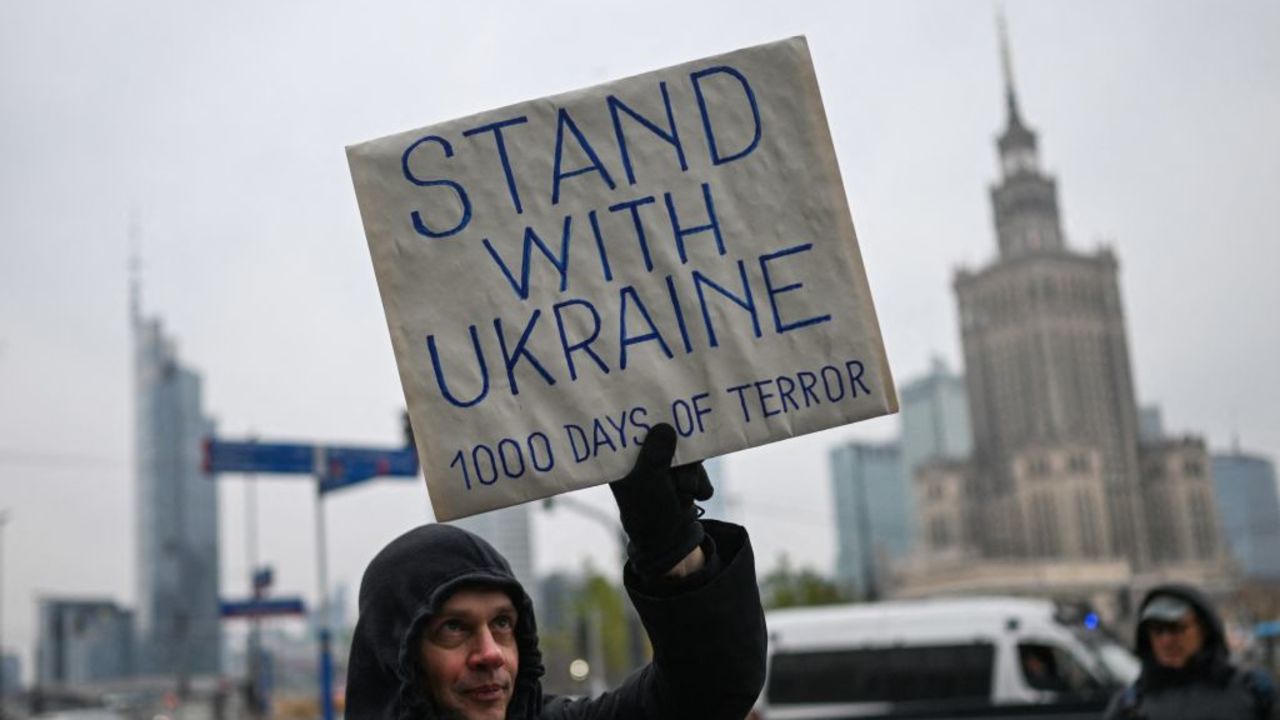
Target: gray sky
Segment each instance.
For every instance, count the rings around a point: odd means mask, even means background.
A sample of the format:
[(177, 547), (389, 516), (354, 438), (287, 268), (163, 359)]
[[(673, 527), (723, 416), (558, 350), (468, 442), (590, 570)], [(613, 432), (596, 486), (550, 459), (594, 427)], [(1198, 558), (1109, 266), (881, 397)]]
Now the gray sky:
[[(346, 144), (795, 34), (808, 36), (892, 366), (899, 381), (922, 372), (935, 352), (957, 364), (959, 345), (950, 281), (956, 267), (984, 265), (996, 251), (987, 189), (997, 176), (993, 140), (1004, 121), (993, 2), (952, 2), (340, 3), (336, 2), (100, 3), (81, 1), (0, 5), (0, 508), (12, 509), (5, 538), (3, 642), (27, 652), (34, 641), (35, 597), (55, 593), (133, 600), (131, 412), (127, 299), (128, 217), (141, 218), (145, 308), (163, 317), (185, 360), (205, 375), (206, 405), (225, 435), (387, 444), (397, 442), (401, 392), (343, 152)], [(1280, 456), (1280, 388), (1272, 368), (1280, 348), (1280, 243), (1280, 3), (1227, 2), (1007, 1), (1021, 109), (1041, 136), (1042, 160), (1059, 179), (1067, 241), (1080, 250), (1111, 243), (1119, 255), (1139, 401), (1160, 403), (1171, 431), (1201, 433), (1218, 449), (1238, 433), (1245, 449)], [(834, 557), (825, 451), (843, 438), (888, 438), (897, 422), (887, 418), (732, 455), (726, 487), (754, 535), (762, 571), (786, 551), (794, 562), (829, 571)], [(430, 516), (425, 490), (418, 482), (380, 481), (336, 495), (328, 503), (333, 580), (355, 586), (366, 561), (389, 538)], [(312, 494), (306, 482), (280, 479), (260, 483), (261, 556), (276, 565), (279, 593), (315, 594)], [(605, 567), (615, 551), (603, 531), (561, 512), (538, 517), (539, 567), (578, 567), (589, 552)], [(226, 479), (220, 489), (224, 593), (246, 593), (243, 535), (244, 480)], [(605, 507), (606, 489), (581, 493)]]

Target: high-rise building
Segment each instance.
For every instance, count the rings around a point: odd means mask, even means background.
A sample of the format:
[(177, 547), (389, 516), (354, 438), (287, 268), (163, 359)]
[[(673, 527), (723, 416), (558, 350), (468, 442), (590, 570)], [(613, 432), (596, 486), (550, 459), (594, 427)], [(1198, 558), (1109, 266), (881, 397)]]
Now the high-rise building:
[(899, 389), (902, 451), (904, 466), (912, 473), (923, 464), (936, 461), (965, 459), (969, 457), (972, 445), (968, 402), (964, 376), (951, 371), (941, 357), (934, 357), (928, 374), (904, 383)]
[(36, 683), (41, 686), (72, 686), (128, 677), (133, 673), (134, 645), (131, 613), (110, 601), (57, 598), (42, 598), (39, 602), (39, 622), (36, 658)]
[(508, 561), (516, 578), (531, 596), (535, 595), (539, 588), (534, 571), (534, 552), (531, 528), (532, 504), (526, 503), (455, 520), (450, 523), (465, 529), (483, 538), (496, 548)]
[(16, 653), (10, 652), (0, 653), (0, 662), (3, 666), (2, 677), (4, 681), (0, 685), (0, 694), (5, 695), (16, 693), (23, 685), (21, 657)]
[(136, 627), (140, 673), (185, 676), (220, 673), (221, 647), (218, 594), (218, 515), (215, 483), (201, 470), (201, 443), (212, 434), (213, 425), (203, 412), (200, 376), (180, 361), (174, 341), (165, 332), (159, 319), (142, 317), (135, 276), (130, 304), (134, 339), (135, 450), (136, 468)]
[(991, 190), (998, 249), (997, 259), (978, 271), (961, 270), (955, 277), (973, 437), (971, 491), (977, 503), (969, 531), (984, 555), (991, 557), (1126, 557), (1139, 567), (1150, 557), (1139, 493), (1138, 420), (1115, 255), (1107, 248), (1086, 254), (1069, 248), (1061, 228), (1056, 180), (1040, 168), (1036, 133), (1025, 124), (1016, 97), (1007, 40), (1001, 24), (1001, 46), (1006, 96), (1007, 125), (997, 142), (1002, 178)]
[(1275, 467), (1271, 461), (1263, 457), (1245, 453), (1236, 447), (1229, 453), (1212, 455), (1212, 472), (1217, 500), (1222, 516), (1224, 534), (1232, 556), (1245, 576), (1268, 579), (1280, 579), (1280, 501), (1277, 497), (1277, 485)]
[(946, 459), (922, 465), (912, 475), (920, 526), (918, 552), (895, 568), (894, 594), (918, 598), (943, 593), (1029, 593), (1091, 602), (1117, 619), (1133, 609), (1130, 594), (1171, 579), (1190, 582), (1214, 592), (1227, 592), (1235, 581), (1225, 560), (1203, 439), (1165, 436), (1156, 408), (1139, 413), (1135, 399), (1115, 255), (1106, 247), (1089, 254), (1070, 248), (1062, 230), (1055, 179), (1040, 168), (1037, 136), (1023, 120), (1016, 93), (1003, 18), (999, 41), (1005, 91), (1006, 127), (997, 139), (1001, 178), (991, 189), (998, 256), (981, 270), (960, 270), (955, 278), (973, 446), (967, 461)]
[(835, 503), (834, 508), (837, 537), (836, 578), (840, 584), (862, 596), (873, 598), (882, 595), (890, 563), (905, 558), (912, 545), (913, 533), (911, 485), (904, 480), (902, 453), (898, 443), (874, 444), (853, 442), (832, 449), (830, 456)]
[[(961, 527), (952, 527), (963, 514), (962, 496), (966, 469), (956, 464), (968, 460), (972, 445), (967, 395), (963, 376), (952, 372), (941, 358), (935, 356), (928, 374), (904, 383), (900, 390), (901, 447), (903, 482), (906, 487), (908, 533), (912, 536), (907, 552), (921, 550), (932, 555), (944, 549), (951, 551), (967, 536)], [(952, 493), (961, 493), (948, 505), (942, 505), (942, 499)]]

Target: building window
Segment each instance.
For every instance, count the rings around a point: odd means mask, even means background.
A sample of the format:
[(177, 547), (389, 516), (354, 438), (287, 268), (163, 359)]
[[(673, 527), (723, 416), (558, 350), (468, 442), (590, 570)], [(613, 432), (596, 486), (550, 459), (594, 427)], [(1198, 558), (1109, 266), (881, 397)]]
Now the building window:
[(1082, 453), (1074, 453), (1069, 457), (1068, 464), (1068, 469), (1073, 474), (1084, 474), (1089, 472), (1091, 464), (1088, 457)]
[(1050, 470), (1050, 464), (1046, 458), (1042, 456), (1037, 456), (1029, 460), (1028, 467), (1028, 473), (1034, 477), (1042, 477), (1048, 475)]
[(1192, 526), (1196, 557), (1200, 559), (1210, 559), (1215, 554), (1216, 546), (1213, 535), (1209, 504), (1206, 500), (1204, 493), (1194, 490), (1189, 493)]
[(1057, 515), (1052, 496), (1047, 494), (1037, 494), (1032, 501), (1032, 512), (1034, 526), (1032, 530), (1038, 556), (1054, 556), (1060, 553), (1060, 538)]
[(1077, 495), (1077, 510), (1079, 514), (1079, 525), (1082, 535), (1083, 545), (1082, 550), (1084, 555), (1091, 558), (1102, 556), (1098, 535), (1095, 514), (1095, 505), (1091, 502), (1090, 493), (1081, 490)]
[(1186, 459), (1183, 464), (1183, 474), (1188, 477), (1198, 478), (1203, 476), (1203, 464), (1197, 459)]
[(944, 518), (933, 518), (930, 523), (930, 545), (936, 549), (944, 549), (952, 544), (951, 535), (948, 524)]
[(1056, 645), (1035, 643), (1019, 643), (1018, 648), (1019, 665), (1026, 685), (1036, 690), (1085, 696), (1096, 694), (1102, 687), (1089, 671), (1084, 668), (1071, 654)]
[(968, 704), (986, 702), (990, 698), (995, 666), (995, 644), (950, 645), (860, 648), (849, 650), (827, 650), (803, 652), (777, 652), (771, 663), (767, 693), (772, 704), (780, 706), (838, 703), (915, 703), (933, 701)]

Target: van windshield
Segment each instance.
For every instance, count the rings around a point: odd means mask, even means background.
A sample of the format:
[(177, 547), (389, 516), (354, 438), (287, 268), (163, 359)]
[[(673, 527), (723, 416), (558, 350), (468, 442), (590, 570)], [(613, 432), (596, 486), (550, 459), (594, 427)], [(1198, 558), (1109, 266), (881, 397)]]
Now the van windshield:
[(1102, 671), (1106, 673), (1108, 684), (1115, 688), (1130, 685), (1139, 675), (1141, 668), (1140, 662), (1130, 651), (1110, 637), (1097, 631), (1079, 631), (1075, 633), (1093, 657)]
[(990, 701), (996, 648), (990, 642), (973, 644), (849, 649), (823, 651), (779, 652), (772, 657), (766, 694), (769, 703), (775, 705), (829, 703), (890, 702), (942, 700)]

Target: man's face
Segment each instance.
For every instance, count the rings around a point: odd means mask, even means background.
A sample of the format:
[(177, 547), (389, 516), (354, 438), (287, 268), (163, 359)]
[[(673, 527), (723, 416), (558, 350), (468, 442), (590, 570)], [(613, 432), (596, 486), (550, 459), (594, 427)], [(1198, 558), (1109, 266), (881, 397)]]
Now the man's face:
[(427, 689), (436, 702), (468, 720), (502, 720), (513, 694), (518, 664), (518, 650), (515, 634), (517, 612), (509, 596), (502, 591), (482, 589), (463, 589), (452, 595), (425, 629), (420, 648), (422, 665), (425, 670)]
[(1204, 640), (1203, 630), (1194, 612), (1189, 610), (1182, 618), (1175, 622), (1168, 622), (1149, 620), (1145, 623), (1145, 628), (1156, 662), (1162, 666), (1173, 669), (1181, 669), (1202, 648)]

